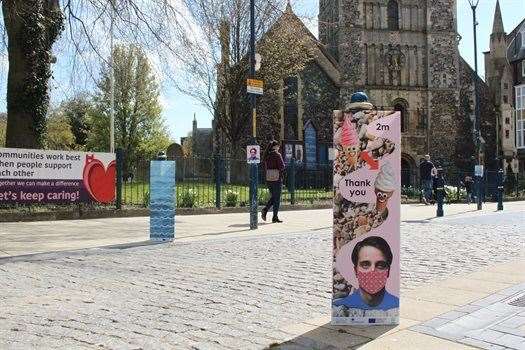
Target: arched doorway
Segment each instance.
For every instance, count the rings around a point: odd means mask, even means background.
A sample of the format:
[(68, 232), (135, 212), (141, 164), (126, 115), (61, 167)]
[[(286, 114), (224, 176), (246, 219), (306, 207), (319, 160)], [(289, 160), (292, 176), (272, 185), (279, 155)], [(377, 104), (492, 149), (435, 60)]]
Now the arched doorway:
[(408, 129), (408, 113), (409, 107), (407, 101), (403, 99), (396, 99), (393, 104), (394, 108), (395, 111), (399, 111), (401, 114), (401, 132), (406, 132)]
[(412, 157), (406, 154), (402, 154), (401, 161), (401, 183), (402, 187), (410, 187), (416, 185), (416, 168), (415, 163), (412, 158)]
[(402, 187), (409, 187), (412, 185), (411, 180), (411, 168), (409, 163), (406, 159), (402, 158), (401, 163), (401, 181)]

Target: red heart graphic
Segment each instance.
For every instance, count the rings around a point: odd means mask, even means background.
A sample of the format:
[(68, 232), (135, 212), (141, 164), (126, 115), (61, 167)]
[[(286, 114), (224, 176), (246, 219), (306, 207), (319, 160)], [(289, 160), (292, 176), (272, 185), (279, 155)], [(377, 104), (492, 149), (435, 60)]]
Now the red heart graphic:
[(83, 181), (87, 190), (93, 199), (98, 202), (107, 204), (112, 202), (115, 198), (116, 164), (114, 160), (109, 163), (107, 169), (105, 169), (103, 163), (99, 160), (94, 158), (94, 155), (91, 156), (87, 155), (83, 175)]

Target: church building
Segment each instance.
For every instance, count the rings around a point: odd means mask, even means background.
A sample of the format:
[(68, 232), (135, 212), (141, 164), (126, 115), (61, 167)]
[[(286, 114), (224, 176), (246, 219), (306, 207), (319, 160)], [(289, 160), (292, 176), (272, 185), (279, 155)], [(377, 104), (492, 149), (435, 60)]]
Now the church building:
[[(290, 5), (276, 24), (293, 27), (297, 33), (309, 38), (314, 54), (312, 59), (303, 70), (282, 80), (277, 106), (273, 103), (271, 110), (262, 102), (258, 108), (258, 128), (261, 145), (273, 137), (279, 138), (283, 145), (283, 153), (288, 161), (293, 156), (306, 165), (323, 164), (330, 160), (332, 137), (332, 110), (344, 108), (354, 91), (364, 91), (377, 108), (401, 111), (402, 118), (402, 151), (403, 185), (416, 185), (419, 161), (428, 153), (436, 163), (453, 171), (471, 171), (479, 159), (491, 171), (500, 167), (502, 157), (512, 158), (518, 151), (508, 151), (512, 142), (504, 140), (506, 119), (501, 115), (502, 103), (493, 102), (499, 95), (494, 92), (494, 82), (505, 80), (496, 78), (494, 74), (508, 74), (508, 89), (523, 81), (516, 78), (511, 68), (499, 69), (505, 62), (494, 58), (493, 69), (487, 68), (487, 82), (483, 81), (460, 55), (458, 47), (460, 39), (457, 30), (457, 5), (455, 0), (319, 0), (319, 38), (315, 38), (293, 12)], [(498, 34), (506, 43), (514, 33), (510, 36), (494, 33), (491, 38), (491, 52), (487, 54), (488, 60), (501, 54), (504, 43), (496, 44)], [(480, 136), (475, 133), (475, 84), (480, 91)], [(504, 32), (498, 21), (499, 3), (496, 9), (495, 30)], [(516, 99), (509, 93), (506, 100)], [(493, 47), (501, 50), (493, 54)]]

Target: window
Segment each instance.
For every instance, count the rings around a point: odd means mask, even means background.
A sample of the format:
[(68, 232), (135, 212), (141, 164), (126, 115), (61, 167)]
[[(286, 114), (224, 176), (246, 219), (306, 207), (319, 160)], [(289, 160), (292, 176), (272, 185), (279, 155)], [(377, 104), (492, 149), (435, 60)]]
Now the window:
[(508, 118), (505, 118), (505, 123), (506, 125), (510, 125), (510, 118), (506, 117)]
[(387, 12), (388, 10), (388, 29), (391, 30), (399, 30), (399, 6), (396, 0), (390, 0), (388, 3)]
[(517, 148), (525, 149), (525, 85), (521, 85), (516, 87), (516, 142)]
[(510, 132), (511, 131), (507, 130), (505, 132), (505, 138), (508, 139), (510, 138)]
[(504, 103), (508, 103), (508, 96), (507, 95), (503, 95), (503, 101)]
[(508, 83), (504, 83), (504, 89), (508, 89)]
[(405, 132), (408, 131), (408, 121), (409, 123), (408, 116), (408, 103), (404, 100), (396, 100), (394, 106), (394, 110), (397, 111), (401, 112), (401, 132)]
[(297, 77), (290, 77), (284, 80), (284, 114), (285, 140), (298, 140), (298, 81)]

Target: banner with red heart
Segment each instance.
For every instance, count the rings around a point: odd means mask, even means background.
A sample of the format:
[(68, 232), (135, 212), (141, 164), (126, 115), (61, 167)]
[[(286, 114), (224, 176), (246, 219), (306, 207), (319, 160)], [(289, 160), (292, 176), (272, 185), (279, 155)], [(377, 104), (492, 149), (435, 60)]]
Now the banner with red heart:
[(115, 200), (116, 164), (114, 160), (110, 162), (106, 169), (103, 163), (93, 155), (86, 155), (86, 159), (83, 174), (83, 184), (93, 200), (105, 204), (110, 203)]

